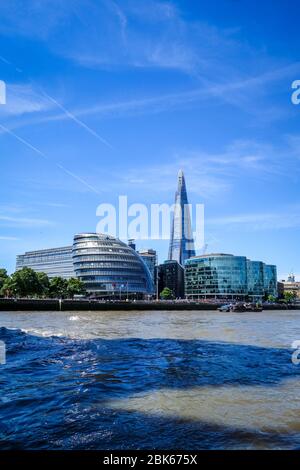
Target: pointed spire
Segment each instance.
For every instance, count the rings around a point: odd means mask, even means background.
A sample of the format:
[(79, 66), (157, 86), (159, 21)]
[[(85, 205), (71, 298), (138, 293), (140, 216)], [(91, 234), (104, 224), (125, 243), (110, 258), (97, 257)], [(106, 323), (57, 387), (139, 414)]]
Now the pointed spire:
[(183, 171), (181, 168), (178, 173), (178, 187), (175, 196), (175, 208), (171, 228), (171, 233), (169, 251), (169, 259), (178, 261), (180, 264), (184, 265), (185, 260), (195, 255), (194, 244), (191, 227), (190, 215), (188, 205), (188, 200), (184, 175)]

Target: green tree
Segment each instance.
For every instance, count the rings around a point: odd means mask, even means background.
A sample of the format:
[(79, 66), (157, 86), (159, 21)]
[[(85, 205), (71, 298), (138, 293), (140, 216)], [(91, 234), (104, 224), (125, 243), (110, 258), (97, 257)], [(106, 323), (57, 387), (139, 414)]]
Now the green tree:
[(7, 277), (3, 284), (3, 285), (0, 292), (2, 296), (3, 295), (7, 297), (16, 296), (17, 296), (17, 287), (16, 282), (11, 278), (13, 277)]
[(76, 295), (84, 295), (85, 293), (85, 288), (83, 282), (81, 281), (77, 278), (70, 278), (68, 281), (67, 292), (69, 297), (73, 298), (75, 294)]
[(68, 282), (67, 280), (62, 278), (63, 277), (55, 277), (50, 280), (50, 282), (49, 293), (51, 297), (56, 298), (63, 298), (68, 297)]
[(7, 273), (6, 269), (1, 268), (0, 271), (0, 290), (1, 290), (5, 282), (8, 278), (9, 277)]
[(174, 296), (173, 295), (171, 289), (167, 287), (166, 287), (161, 291), (160, 295), (161, 299), (165, 300), (170, 299)]
[(295, 292), (285, 291), (283, 296), (284, 298), (284, 302), (289, 303), (293, 302), (294, 301), (296, 297), (296, 293)]
[(41, 286), (36, 272), (30, 268), (25, 267), (13, 273), (11, 277), (6, 279), (2, 288), (2, 292), (6, 295), (23, 297), (40, 295), (41, 291)]
[(48, 297), (49, 295), (50, 283), (49, 278), (47, 274), (43, 272), (42, 272), (37, 273), (37, 274), (39, 285), (39, 290), (38, 294), (44, 297)]
[(272, 295), (268, 295), (267, 300), (270, 302), (274, 302), (272, 303), (276, 302), (276, 298)]

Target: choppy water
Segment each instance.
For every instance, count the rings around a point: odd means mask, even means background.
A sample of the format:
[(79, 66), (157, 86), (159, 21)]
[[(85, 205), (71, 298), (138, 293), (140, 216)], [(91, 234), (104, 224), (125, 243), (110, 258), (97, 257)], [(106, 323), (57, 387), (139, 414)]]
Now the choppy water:
[(300, 448), (300, 367), (291, 362), (291, 342), (300, 339), (300, 312), (273, 312), (234, 314), (211, 312), (162, 312), (0, 312), (0, 339), (7, 344), (7, 364), (0, 366), (0, 449), (22, 448), (31, 449), (169, 449)]

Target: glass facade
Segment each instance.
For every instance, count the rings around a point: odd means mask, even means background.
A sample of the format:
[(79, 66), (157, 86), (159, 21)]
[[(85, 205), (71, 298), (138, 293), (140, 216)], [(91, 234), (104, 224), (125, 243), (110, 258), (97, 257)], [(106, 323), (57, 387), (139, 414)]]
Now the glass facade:
[(246, 257), (223, 254), (216, 254), (214, 255), (205, 255), (192, 258), (186, 261), (185, 270), (185, 285), (186, 297), (194, 299), (201, 298), (220, 298), (243, 299), (247, 293), (247, 266)]
[(260, 261), (255, 261), (247, 260), (247, 273), (248, 291), (248, 295), (255, 300), (260, 300), (264, 294), (264, 264)]
[(277, 295), (277, 277), (276, 266), (272, 265), (267, 265), (260, 261), (252, 261), (243, 256), (235, 256), (228, 254), (212, 254), (193, 257), (185, 262), (185, 292), (187, 298), (196, 299), (213, 299), (244, 300), (261, 301), (265, 295)]
[(148, 268), (138, 254), (130, 247), (121, 241), (108, 235), (92, 233), (75, 234), (73, 246), (73, 259), (74, 269), (77, 277), (84, 282), (87, 292), (92, 293), (98, 296), (114, 296), (127, 297), (127, 295), (134, 294), (141, 296), (154, 293), (154, 285)]
[(190, 215), (185, 180), (182, 170), (180, 170), (178, 176), (178, 188), (175, 195), (175, 206), (171, 228), (171, 232), (169, 252), (169, 260), (174, 260), (183, 266), (187, 259), (195, 255), (194, 242), (192, 234)]
[(26, 267), (31, 268), (37, 272), (44, 272), (51, 278), (58, 276), (68, 279), (68, 278), (75, 277), (72, 255), (72, 246), (66, 246), (57, 248), (40, 250), (27, 252), (24, 254), (17, 256), (16, 265), (16, 270)]
[(148, 250), (139, 250), (138, 253), (147, 266), (150, 272), (153, 281), (155, 284), (155, 268), (157, 264), (157, 254), (155, 250), (151, 249), (146, 249)]
[(277, 289), (277, 267), (274, 265), (270, 265), (264, 264), (264, 287), (265, 295), (271, 295), (275, 297), (277, 297), (278, 294)]

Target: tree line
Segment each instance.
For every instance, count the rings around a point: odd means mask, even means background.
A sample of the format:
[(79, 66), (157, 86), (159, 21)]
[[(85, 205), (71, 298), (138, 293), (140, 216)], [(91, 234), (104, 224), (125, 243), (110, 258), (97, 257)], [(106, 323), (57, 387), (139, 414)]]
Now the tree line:
[(85, 288), (83, 282), (76, 278), (65, 279), (61, 277), (54, 277), (50, 279), (46, 273), (42, 272), (37, 272), (30, 268), (25, 267), (8, 276), (6, 269), (0, 269), (0, 295), (7, 297), (20, 297), (43, 298), (72, 298), (76, 295), (85, 295)]

